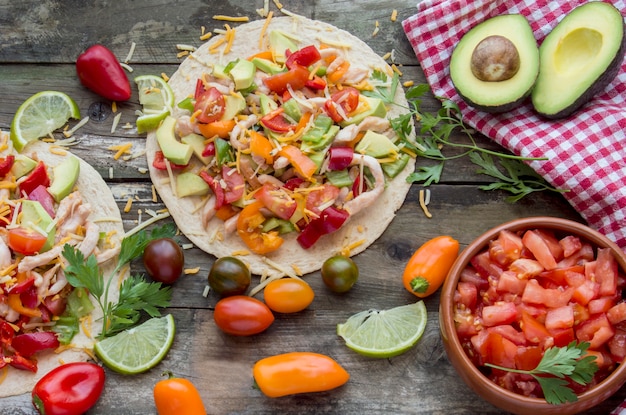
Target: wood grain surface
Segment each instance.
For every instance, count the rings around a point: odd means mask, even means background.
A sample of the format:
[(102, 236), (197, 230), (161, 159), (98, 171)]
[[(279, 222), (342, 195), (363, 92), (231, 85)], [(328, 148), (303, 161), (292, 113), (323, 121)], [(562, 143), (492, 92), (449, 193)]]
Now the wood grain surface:
[[(277, 315), (275, 323), (265, 332), (254, 337), (238, 338), (221, 333), (214, 324), (212, 311), (218, 299), (214, 294), (202, 297), (209, 269), (215, 258), (195, 248), (185, 250), (186, 267), (200, 267), (199, 274), (184, 276), (175, 284), (171, 308), (178, 330), (170, 354), (155, 368), (141, 375), (123, 376), (107, 370), (106, 390), (90, 414), (156, 414), (151, 391), (165, 370), (189, 379), (198, 387), (209, 414), (493, 414), (504, 413), (478, 397), (461, 381), (447, 359), (440, 338), (438, 320), (439, 293), (425, 300), (429, 318), (425, 334), (416, 347), (401, 356), (380, 360), (362, 357), (348, 349), (336, 334), (336, 325), (360, 310), (389, 308), (415, 301), (401, 286), (401, 273), (410, 255), (426, 240), (445, 233), (457, 238), (463, 247), (482, 232), (503, 222), (524, 216), (549, 215), (582, 221), (579, 215), (556, 193), (537, 193), (514, 204), (506, 203), (507, 193), (479, 191), (478, 186), (491, 182), (488, 177), (476, 174), (476, 167), (466, 157), (447, 162), (441, 182), (431, 185), (430, 219), (425, 216), (419, 205), (418, 196), (421, 186), (415, 184), (388, 230), (368, 249), (354, 258), (361, 272), (355, 288), (341, 296), (325, 289), (318, 271), (304, 277), (315, 290), (316, 298), (308, 310), (292, 315)], [(90, 122), (76, 133), (82, 141), (72, 150), (93, 165), (109, 183), (121, 210), (129, 197), (135, 198), (131, 212), (122, 214), (126, 230), (136, 226), (140, 210), (164, 208), (160, 201), (153, 202), (149, 176), (141, 170), (147, 167), (143, 155), (128, 161), (114, 160), (110, 146), (130, 142), (133, 154), (141, 154), (146, 139), (133, 128), (111, 130), (113, 116), (110, 104), (79, 85), (73, 64), (81, 51), (95, 43), (105, 44), (122, 60), (127, 55), (132, 42), (136, 42), (130, 77), (146, 74), (173, 74), (181, 60), (177, 55), (176, 44), (199, 45), (202, 25), (207, 31), (224, 26), (212, 17), (219, 14), (259, 19), (256, 9), (263, 7), (263, 1), (185, 0), (30, 0), (20, 1), (0, 0), (0, 79), (2, 95), (0, 102), (0, 129), (7, 131), (17, 107), (29, 96), (43, 90), (61, 90), (76, 100), (83, 115), (90, 114)], [(284, 0), (282, 5), (292, 12), (331, 23), (360, 37), (381, 55), (393, 50), (403, 81), (426, 82), (399, 22), (415, 13), (416, 0), (310, 1)], [(251, 371), (254, 362), (269, 355), (292, 351), (312, 351), (327, 354), (341, 363), (351, 375), (349, 383), (334, 391), (275, 399), (267, 398), (253, 386)], [(35, 414), (28, 395), (0, 399), (0, 415)], [(132, 99), (117, 106), (122, 113), (121, 125), (134, 122), (139, 104), (135, 87)], [(625, 390), (588, 413), (606, 414), (626, 397)], [(431, 95), (422, 103), (425, 109), (436, 112), (440, 103)], [(503, 150), (484, 137), (478, 137), (478, 145)], [(144, 273), (138, 261), (132, 265), (135, 272)], [(389, 19), (394, 9), (398, 12), (397, 22)], [(418, 160), (418, 166), (428, 165), (429, 161)], [(380, 31), (372, 36), (377, 21)], [(271, 0), (270, 8), (280, 14)]]

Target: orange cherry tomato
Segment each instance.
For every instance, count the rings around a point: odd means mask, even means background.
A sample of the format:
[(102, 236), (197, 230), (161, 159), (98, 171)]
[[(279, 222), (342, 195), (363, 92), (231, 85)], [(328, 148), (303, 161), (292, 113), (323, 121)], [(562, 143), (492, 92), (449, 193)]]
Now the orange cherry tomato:
[(47, 237), (36, 231), (27, 228), (19, 227), (10, 229), (8, 233), (8, 244), (11, 249), (16, 252), (23, 255), (32, 255), (40, 251), (47, 241)]
[(274, 322), (274, 316), (269, 308), (261, 301), (245, 295), (236, 295), (223, 298), (216, 304), (214, 311), (214, 319), (217, 326), (223, 331), (229, 334), (239, 336), (248, 336), (257, 334), (266, 330)]
[(260, 210), (265, 206), (262, 201), (256, 201), (246, 206), (239, 214), (237, 221), (237, 231), (242, 240), (248, 247), (252, 251), (257, 254), (264, 254), (275, 251), (281, 246), (284, 241), (275, 231), (265, 232), (261, 232), (260, 226), (265, 219)]
[(443, 283), (448, 273), (457, 257), (459, 249), (459, 242), (449, 236), (440, 236), (432, 239), (423, 244), (412, 256), (409, 260), (405, 268), (403, 275), (403, 283), (405, 288), (411, 293), (418, 297), (423, 298), (428, 296), (435, 292)]
[(153, 392), (155, 404), (159, 415), (177, 415), (181, 414), (190, 415), (206, 415), (206, 410), (200, 395), (193, 383), (186, 379), (173, 377), (171, 373), (168, 373), (169, 377), (158, 382), (155, 386)]
[(289, 278), (283, 278), (271, 282), (264, 288), (264, 299), (267, 306), (273, 311), (281, 313), (293, 313), (301, 311), (307, 308), (312, 302), (314, 298), (314, 292), (310, 285), (301, 279)]
[(267, 397), (278, 397), (303, 393), (327, 391), (341, 386), (347, 382), (350, 376), (346, 370), (333, 359), (322, 354), (307, 352), (292, 352), (268, 357), (260, 360), (253, 366), (253, 376), (258, 387)]

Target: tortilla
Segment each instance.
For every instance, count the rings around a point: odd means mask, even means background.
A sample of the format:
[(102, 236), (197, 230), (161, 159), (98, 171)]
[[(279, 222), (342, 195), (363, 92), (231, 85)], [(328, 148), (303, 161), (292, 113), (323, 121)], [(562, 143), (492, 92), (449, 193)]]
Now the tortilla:
[[(95, 307), (91, 317), (92, 322), (89, 328), (90, 333), (86, 333), (81, 325), (80, 332), (72, 339), (71, 347), (59, 353), (53, 351), (41, 352), (36, 355), (38, 369), (37, 373), (16, 369), (9, 366), (7, 375), (0, 384), (0, 397), (6, 397), (30, 392), (40, 378), (53, 369), (64, 363), (90, 360), (91, 356), (85, 349), (92, 350), (95, 340), (89, 334), (94, 336), (101, 332), (102, 324), (102, 312), (96, 304), (94, 298), (90, 298)], [(114, 232), (111, 237), (112, 242), (118, 247), (124, 234), (123, 225), (120, 212), (109, 188), (99, 173), (85, 161), (79, 158), (80, 166), (80, 172), (75, 187), (81, 194), (84, 203), (90, 203), (92, 210), (87, 220), (96, 220), (101, 232)], [(50, 144), (38, 141), (31, 143), (22, 150), (22, 154), (35, 157), (44, 162), (50, 169), (60, 163), (67, 156), (50, 153)], [(101, 265), (101, 269), (106, 279), (115, 270), (115, 257)], [(109, 294), (109, 300), (114, 301), (119, 297), (119, 289), (117, 284), (112, 284)], [(4, 157), (9, 153), (5, 152), (0, 157)], [(104, 219), (98, 222), (98, 218)]]
[[(338, 231), (324, 236), (311, 248), (303, 249), (296, 240), (295, 232), (285, 235), (285, 242), (277, 251), (264, 255), (250, 254), (240, 257), (247, 263), (254, 274), (276, 276), (292, 273), (305, 274), (319, 270), (326, 259), (340, 252), (344, 247), (351, 246), (349, 252), (351, 256), (363, 251), (383, 233), (403, 203), (410, 187), (406, 180), (407, 176), (414, 171), (415, 160), (412, 156), (404, 170), (388, 183), (381, 197), (364, 210), (352, 216)], [(155, 151), (159, 150), (155, 131), (148, 133), (146, 148), (150, 174), (155, 187), (179, 228), (196, 246), (217, 257), (229, 256), (249, 250), (235, 232), (226, 235), (223, 231), (225, 222), (213, 217), (205, 230), (201, 224), (201, 197), (177, 198), (169, 182), (167, 172), (153, 167)], [(384, 70), (391, 76), (391, 69), (387, 63), (360, 39), (329, 24), (298, 16), (273, 18), (265, 30), (265, 36), (275, 29), (291, 34), (298, 40), (298, 46), (320, 45), (321, 41), (329, 45), (339, 45), (351, 65), (357, 65), (370, 71), (374, 69)], [(215, 38), (199, 47), (193, 54), (184, 61), (168, 81), (174, 92), (176, 103), (194, 94), (197, 79), (205, 72), (209, 72), (212, 64), (224, 65), (237, 58), (246, 58), (261, 51), (259, 42), (266, 20), (259, 20), (238, 26), (230, 52), (221, 57), (219, 53), (210, 53), (209, 48), (220, 40), (221, 36)], [(387, 106), (388, 111), (387, 118), (392, 119), (403, 113), (408, 106), (401, 85), (396, 91), (395, 101), (398, 105)], [(179, 117), (185, 112), (174, 107), (172, 116)]]

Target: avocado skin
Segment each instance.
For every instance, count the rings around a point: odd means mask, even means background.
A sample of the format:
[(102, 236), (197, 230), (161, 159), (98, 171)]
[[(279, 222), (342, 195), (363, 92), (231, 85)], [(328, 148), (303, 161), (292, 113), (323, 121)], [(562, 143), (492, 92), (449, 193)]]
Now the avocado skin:
[(463, 95), (459, 90), (455, 88), (457, 93), (463, 100), (467, 104), (475, 109), (489, 113), (495, 114), (500, 113), (508, 112), (515, 109), (519, 107), (526, 101), (532, 90), (532, 88), (527, 91), (523, 96), (516, 100), (508, 103), (495, 106), (485, 106), (474, 102), (470, 99)]
[(545, 114), (535, 107), (535, 110), (541, 117), (554, 120), (557, 119), (565, 118), (571, 115), (592, 99), (596, 95), (604, 90), (614, 79), (620, 71), (622, 62), (626, 51), (626, 28), (625, 26), (620, 48), (604, 73), (573, 103), (569, 106), (554, 114)]

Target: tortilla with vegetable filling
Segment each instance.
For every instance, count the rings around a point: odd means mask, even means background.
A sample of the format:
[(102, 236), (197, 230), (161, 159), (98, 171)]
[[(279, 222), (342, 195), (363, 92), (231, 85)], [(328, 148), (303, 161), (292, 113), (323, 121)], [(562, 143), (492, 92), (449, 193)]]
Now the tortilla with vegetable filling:
[[(325, 23), (297, 16), (273, 18), (265, 29), (265, 21), (255, 21), (237, 27), (230, 51), (222, 55), (219, 47), (215, 47), (222, 37), (217, 37), (199, 47), (195, 52), (184, 61), (168, 81), (174, 92), (176, 105), (188, 97), (194, 97), (197, 80), (208, 74), (210, 79), (213, 65), (225, 65), (239, 58), (246, 59), (266, 49), (268, 42), (268, 34), (277, 30), (288, 34), (288, 38), (296, 42), (299, 49), (314, 44), (324, 56), (330, 49), (350, 63), (350, 71), (360, 83), (372, 81), (373, 72), (384, 73), (388, 83), (394, 73), (387, 63), (362, 41), (347, 32)], [(367, 191), (353, 200), (349, 219), (338, 231), (322, 236), (311, 248), (303, 249), (296, 240), (297, 232), (283, 234), (284, 242), (276, 251), (262, 255), (253, 253), (242, 257), (249, 265), (253, 274), (275, 276), (298, 272), (303, 274), (319, 270), (325, 259), (347, 247), (351, 256), (364, 250), (376, 240), (385, 230), (402, 204), (410, 187), (405, 178), (414, 170), (415, 158), (410, 156), (407, 165), (391, 180), (387, 180), (382, 193)], [(181, 231), (199, 248), (218, 257), (234, 255), (240, 252), (250, 253), (249, 248), (232, 228), (233, 224), (213, 216), (203, 227), (203, 214), (205, 199), (198, 196), (177, 198), (167, 170), (156, 168), (153, 164), (156, 152), (160, 150), (155, 131), (148, 133), (146, 148), (151, 177), (155, 187)], [(396, 136), (387, 122), (406, 112), (407, 104), (402, 87), (398, 86), (395, 95), (395, 105), (386, 105), (386, 134)], [(171, 115), (178, 120), (178, 137), (183, 134), (184, 125), (190, 118), (190, 112), (177, 106)], [(190, 165), (183, 171), (198, 171), (203, 165), (193, 156)], [(255, 96), (252, 92), (248, 97), (248, 115), (255, 109), (249, 102)], [(259, 86), (263, 84), (258, 71), (254, 82)], [(318, 95), (327, 100), (322, 91), (318, 91)], [(408, 139), (414, 141), (414, 130)], [(263, 33), (263, 46), (258, 45)], [(253, 128), (263, 128), (258, 122)], [(316, 111), (324, 112), (320, 105)], [(174, 170), (173, 177), (181, 170)]]
[[(98, 255), (105, 255), (111, 258), (100, 265), (105, 276), (109, 276), (113, 272), (117, 255), (124, 232), (120, 212), (110, 190), (98, 172), (86, 162), (79, 158), (80, 166), (79, 175), (72, 194), (65, 198), (80, 196), (83, 207), (90, 206), (91, 210), (84, 223), (96, 225), (91, 231), (97, 231), (99, 235), (108, 234), (110, 241), (110, 245), (105, 247), (100, 245)], [(36, 354), (37, 365), (38, 369), (36, 373), (24, 370), (19, 370), (9, 366), (0, 370), (0, 398), (30, 392), (38, 380), (49, 371), (63, 363), (90, 360), (95, 336), (101, 332), (102, 320), (102, 314), (100, 308), (96, 306), (95, 301), (90, 297), (95, 309), (85, 322), (80, 325), (80, 331), (73, 339), (69, 347), (59, 352), (51, 351), (43, 351)], [(52, 174), (52, 169), (71, 154), (59, 155), (51, 153), (49, 144), (41, 142), (33, 142), (22, 150), (22, 154), (44, 162), (48, 169), (48, 174)], [(119, 290), (117, 284), (112, 284), (109, 294), (109, 299), (114, 302), (118, 298)], [(58, 223), (57, 228), (60, 232), (62, 225)], [(5, 152), (0, 157), (5, 157), (9, 154)], [(8, 371), (5, 378), (3, 371)]]

